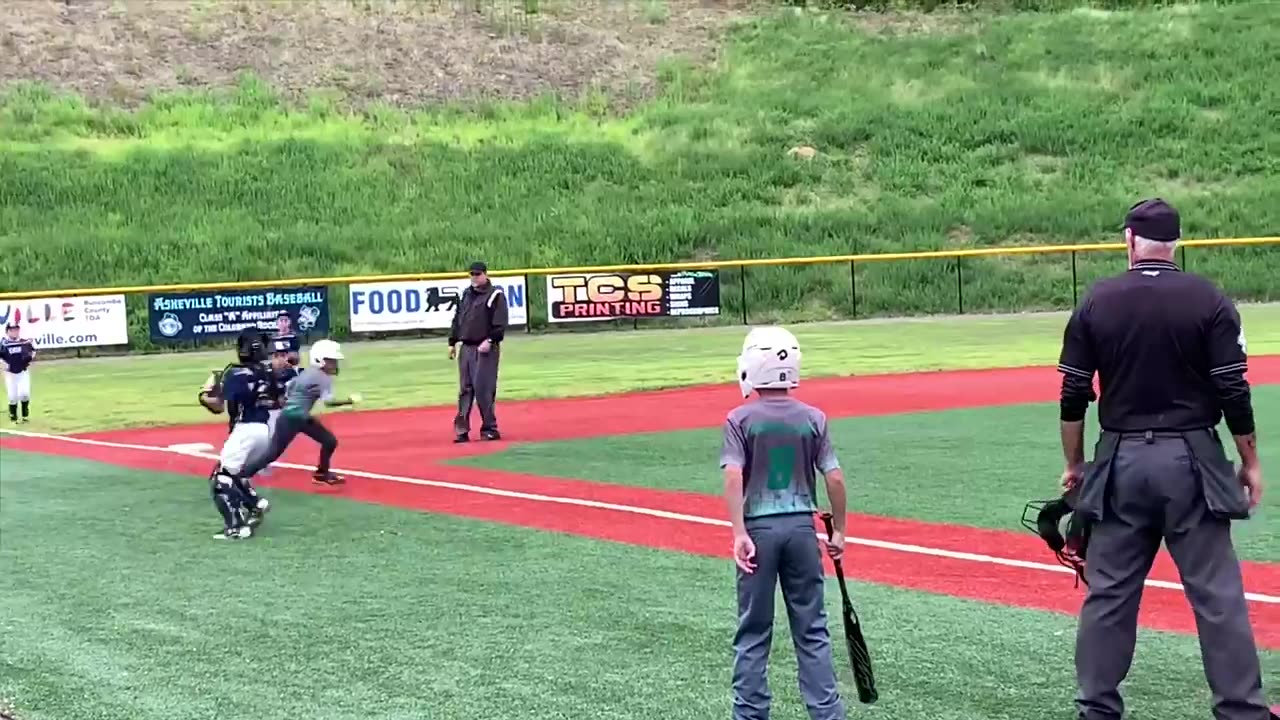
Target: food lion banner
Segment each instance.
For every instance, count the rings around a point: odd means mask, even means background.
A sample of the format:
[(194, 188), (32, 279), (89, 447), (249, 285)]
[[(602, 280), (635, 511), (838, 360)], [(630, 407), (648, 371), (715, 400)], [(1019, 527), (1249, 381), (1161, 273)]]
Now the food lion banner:
[[(352, 332), (386, 332), (417, 329), (449, 329), (463, 292), (471, 282), (469, 278), (352, 284), (349, 290), (350, 327)], [(508, 308), (508, 323), (512, 326), (527, 325), (528, 317), (526, 277), (490, 278), (504, 295)]]
[[(329, 328), (329, 312), (326, 287), (316, 286), (259, 290), (208, 291), (181, 293), (158, 293), (147, 296), (151, 340), (161, 343), (175, 343), (206, 338), (226, 339), (236, 337), (245, 327), (254, 327), (267, 334), (285, 331), (303, 335), (327, 335)], [(278, 319), (282, 312), (287, 312), (290, 321), (287, 325)]]
[(670, 272), (558, 274), (547, 277), (548, 321), (553, 322), (575, 322), (630, 318), (711, 316), (720, 314), (720, 288), (718, 271), (714, 269)]
[(127, 345), (128, 337), (125, 295), (111, 295), (65, 298), (48, 298), (0, 303), (0, 328), (12, 320), (20, 324), (22, 336), (30, 340), (36, 349), (51, 349)]

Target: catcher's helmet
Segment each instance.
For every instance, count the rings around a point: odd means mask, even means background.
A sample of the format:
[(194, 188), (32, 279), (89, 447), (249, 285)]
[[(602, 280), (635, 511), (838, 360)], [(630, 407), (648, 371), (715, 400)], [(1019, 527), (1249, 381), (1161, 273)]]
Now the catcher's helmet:
[(1058, 561), (1075, 572), (1078, 581), (1086, 582), (1084, 575), (1089, 537), (1089, 526), (1074, 513), (1077, 491), (1074, 487), (1058, 499), (1029, 502), (1023, 510), (1022, 525), (1040, 537), (1053, 552)]
[(266, 339), (261, 332), (253, 328), (244, 328), (238, 337), (237, 348), (237, 356), (240, 362), (244, 364), (260, 363), (266, 359)]

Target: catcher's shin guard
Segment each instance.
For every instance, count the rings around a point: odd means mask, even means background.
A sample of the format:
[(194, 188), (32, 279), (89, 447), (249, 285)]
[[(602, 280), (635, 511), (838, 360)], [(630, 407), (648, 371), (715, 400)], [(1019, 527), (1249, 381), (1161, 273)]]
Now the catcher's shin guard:
[(245, 509), (244, 497), (238, 487), (234, 476), (225, 472), (218, 465), (210, 475), (212, 496), (215, 505), (223, 519), (225, 528), (230, 529), (237, 528), (245, 524), (243, 513)]
[(262, 522), (269, 507), (269, 501), (259, 495), (248, 478), (235, 477), (234, 482), (242, 500), (243, 508), (243, 514), (248, 524), (255, 527)]

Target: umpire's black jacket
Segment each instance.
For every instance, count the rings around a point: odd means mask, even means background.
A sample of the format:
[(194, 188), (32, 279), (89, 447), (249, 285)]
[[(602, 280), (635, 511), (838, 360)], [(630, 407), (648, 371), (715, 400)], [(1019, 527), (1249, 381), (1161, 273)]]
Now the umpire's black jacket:
[(460, 342), (464, 345), (478, 345), (487, 339), (493, 344), (498, 344), (503, 340), (508, 322), (508, 310), (505, 298), (501, 290), (490, 281), (480, 288), (468, 287), (463, 293), (452, 322), (448, 344), (452, 346)]
[(1248, 513), (1234, 473), (1222, 450), (1214, 429), (1224, 418), (1232, 435), (1243, 436), (1255, 432), (1250, 387), (1244, 376), (1247, 369), (1246, 342), (1237, 308), (1212, 282), (1164, 260), (1136, 261), (1128, 272), (1098, 282), (1084, 297), (1068, 322), (1058, 369), (1062, 373), (1061, 420), (1068, 422), (1083, 420), (1093, 395), (1092, 376), (1097, 372), (1101, 394), (1097, 411), (1102, 432), (1093, 467), (1082, 483), (1079, 509), (1087, 518), (1100, 518), (1110, 459), (1122, 434), (1182, 433), (1199, 464), (1209, 506), (1227, 517)]

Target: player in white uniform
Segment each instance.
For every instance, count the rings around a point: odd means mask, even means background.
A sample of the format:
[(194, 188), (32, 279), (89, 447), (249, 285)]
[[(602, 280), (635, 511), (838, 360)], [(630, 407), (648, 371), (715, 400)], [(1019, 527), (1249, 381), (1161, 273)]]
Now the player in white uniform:
[(0, 342), (0, 361), (4, 366), (3, 370), (10, 420), (19, 423), (19, 407), (21, 410), (21, 422), (29, 422), (31, 390), (30, 365), (35, 360), (35, 351), (31, 341), (20, 337), (20, 328), (16, 321), (10, 320), (6, 325), (4, 338)]

